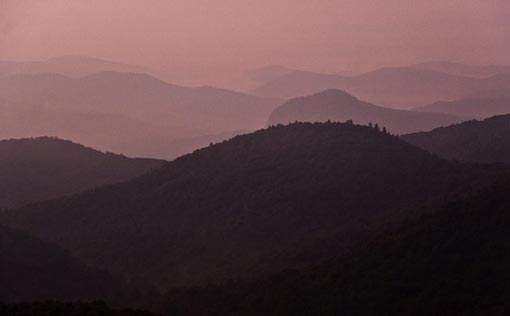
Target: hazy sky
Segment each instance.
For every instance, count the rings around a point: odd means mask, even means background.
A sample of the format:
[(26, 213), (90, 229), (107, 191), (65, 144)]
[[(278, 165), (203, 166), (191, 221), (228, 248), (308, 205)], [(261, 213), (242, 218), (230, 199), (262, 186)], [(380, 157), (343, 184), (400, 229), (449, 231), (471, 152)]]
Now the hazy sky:
[(441, 59), (474, 63), (510, 63), (510, 0), (261, 0), (0, 0), (0, 59), (42, 59), (58, 55), (75, 54), (87, 55), (153, 67), (160, 67), (179, 76), (209, 82), (216, 76), (222, 76), (249, 68), (269, 64), (279, 64), (313, 70), (335, 72), (368, 70), (377, 66), (407, 64), (420, 61)]

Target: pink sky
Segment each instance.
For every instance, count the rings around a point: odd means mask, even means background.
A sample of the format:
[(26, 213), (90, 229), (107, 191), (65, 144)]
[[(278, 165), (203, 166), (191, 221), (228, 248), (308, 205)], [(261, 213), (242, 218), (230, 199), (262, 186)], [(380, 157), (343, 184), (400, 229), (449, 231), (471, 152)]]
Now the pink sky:
[(447, 60), (474, 63), (510, 63), (510, 1), (504, 0), (300, 0), (0, 0), (0, 59), (33, 60), (68, 54), (86, 55), (163, 69), (191, 82), (214, 83), (216, 79), (254, 67), (270, 64), (279, 64), (312, 70), (334, 72), (359, 72), (386, 65), (399, 65), (430, 60)]

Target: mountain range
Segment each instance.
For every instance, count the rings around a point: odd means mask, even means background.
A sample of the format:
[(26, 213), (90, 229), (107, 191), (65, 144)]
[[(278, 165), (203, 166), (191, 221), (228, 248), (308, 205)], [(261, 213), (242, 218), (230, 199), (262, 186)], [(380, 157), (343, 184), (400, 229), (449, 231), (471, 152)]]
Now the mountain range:
[[(159, 126), (150, 124), (143, 121), (119, 114), (88, 113), (53, 110), (43, 106), (28, 106), (9, 104), (8, 106), (0, 107), (0, 135), (0, 139), (23, 138), (34, 138), (42, 135), (69, 139), (75, 142), (88, 145), (103, 151), (109, 151), (133, 156), (167, 158), (172, 156), (172, 151), (166, 152), (159, 151), (177, 140), (209, 135), (209, 131), (196, 128), (191, 128), (179, 126)], [(165, 155), (157, 156), (161, 152)]]
[(440, 112), (455, 115), (459, 115), (470, 116), (480, 118), (487, 118), (492, 116), (506, 114), (510, 113), (510, 92), (505, 93), (495, 91), (489, 95), (472, 96), (464, 99), (449, 101), (441, 101), (421, 107), (415, 108), (414, 110), (422, 112)]
[[(102, 72), (78, 78), (72, 78), (56, 74), (12, 75), (0, 78), (0, 138), (9, 138), (53, 136), (91, 145), (99, 149), (130, 155), (148, 157), (161, 152), (164, 158), (182, 153), (181, 149), (171, 150), (172, 144), (178, 141), (183, 143), (185, 139), (193, 139), (199, 136), (214, 139), (216, 134), (231, 133), (238, 130), (251, 130), (263, 127), (271, 110), (279, 104), (280, 100), (255, 97), (240, 93), (210, 87), (190, 88), (173, 85), (144, 74), (113, 72)], [(193, 142), (182, 147), (194, 149)], [(163, 148), (170, 148), (169, 153), (164, 152)]]
[(508, 176), (508, 170), (499, 166), (465, 165), (440, 159), (395, 137), (373, 128), (344, 123), (298, 123), (287, 126), (278, 126), (237, 137), (179, 158), (158, 170), (128, 182), (104, 187), (77, 195), (3, 212), (0, 217), (2, 223), (16, 227), (48, 242), (55, 243), (86, 263), (115, 273), (146, 278), (162, 289), (183, 285), (216, 283), (235, 278), (256, 278), (291, 267), (301, 267), (327, 259), (333, 253), (338, 254), (362, 240), (377, 233), (387, 225), (415, 217), (442, 203), (488, 186), (498, 178)]
[(39, 105), (52, 109), (71, 112), (121, 114), (141, 120), (154, 125), (194, 127), (199, 126), (203, 129), (214, 131), (225, 131), (246, 128), (258, 128), (264, 125), (267, 116), (274, 106), (278, 104), (278, 100), (255, 97), (236, 92), (209, 87), (190, 88), (173, 85), (146, 74), (111, 72), (102, 72), (78, 78), (71, 78), (56, 74), (17, 75), (0, 78), (0, 100), (29, 105)]
[(146, 68), (138, 66), (120, 63), (102, 59), (90, 57), (74, 55), (69, 55), (51, 58), (43, 61), (0, 61), (0, 76), (5, 76), (19, 74), (27, 74), (25, 75), (36, 74), (53, 73), (71, 77), (80, 77), (90, 75), (98, 72), (111, 71), (133, 73), (146, 73), (151, 71)]
[(269, 97), (290, 98), (312, 94), (329, 89), (340, 89), (386, 107), (406, 109), (426, 105), (443, 100), (450, 101), (467, 97), (476, 92), (506, 89), (510, 88), (510, 72), (498, 73), (492, 76), (485, 78), (455, 75), (436, 70), (430, 70), (434, 67), (390, 67), (378, 69), (364, 74), (352, 76), (345, 76), (333, 74), (326, 74), (303, 71), (292, 71), (263, 84), (251, 92), (257, 95)]
[(0, 315), (26, 316), (55, 315), (169, 316), (290, 315), (510, 315), (510, 101), (510, 67), (497, 65), (479, 66), (440, 61), (380, 69), (360, 75), (322, 74), (275, 65), (248, 71), (237, 86), (260, 85), (248, 94), (211, 87), (183, 87), (163, 80), (172, 76), (136, 66), (80, 56), (65, 56), (37, 62), (0, 62)]
[(493, 76), (504, 73), (510, 72), (510, 66), (500, 65), (472, 65), (446, 61), (430, 61), (412, 65), (413, 68), (430, 70), (445, 73), (452, 75), (470, 77), (481, 78), (485, 78)]

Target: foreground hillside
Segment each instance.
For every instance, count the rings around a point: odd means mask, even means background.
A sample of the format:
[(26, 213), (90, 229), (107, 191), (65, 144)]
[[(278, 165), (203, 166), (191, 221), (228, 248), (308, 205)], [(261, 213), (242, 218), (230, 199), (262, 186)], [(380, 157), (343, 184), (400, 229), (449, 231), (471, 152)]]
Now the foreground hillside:
[(0, 305), (0, 315), (19, 316), (83, 316), (151, 316), (151, 313), (138, 310), (120, 309), (112, 309), (102, 302), (84, 303), (67, 303), (53, 302), (36, 303), (13, 304), (7, 305)]
[(93, 269), (86, 266), (70, 256), (63, 250), (56, 246), (48, 244), (19, 231), (0, 226), (0, 285), (0, 303), (24, 302), (42, 300), (53, 300), (70, 301), (103, 299), (104, 300), (112, 300), (119, 297), (122, 292), (127, 290), (126, 285), (121, 279), (113, 276), (106, 272)]
[(102, 188), (73, 196), (3, 213), (0, 217), (1, 222), (21, 228), (45, 240), (56, 243), (87, 263), (125, 274), (146, 276), (162, 288), (221, 281), (234, 278), (256, 277), (291, 267), (299, 267), (310, 262), (298, 254), (325, 248), (318, 252), (327, 256), (311, 258), (316, 263), (332, 254), (331, 250), (319, 241), (334, 238), (335, 253), (377, 232), (387, 224), (413, 217), (444, 201), (476, 190), (507, 174), (507, 170), (496, 166), (471, 166), (441, 160), (394, 137), (372, 128), (338, 123), (315, 124), (298, 123), (287, 126), (279, 126), (236, 137), (227, 142), (211, 146), (175, 160), (157, 171), (132, 181)]
[(436, 213), (405, 224), (399, 229), (386, 234), (345, 256), (300, 272), (288, 271), (267, 279), (250, 283), (234, 282), (221, 287), (196, 288), (171, 291), (167, 298), (166, 315), (212, 316), (217, 315), (359, 315), (507, 315), (510, 311), (510, 185), (503, 185), (461, 202), (453, 203)]
[(435, 129), (429, 132), (416, 133), (402, 136), (402, 139), (416, 146), (445, 158), (468, 162), (475, 162), (492, 163), (497, 162), (510, 163), (510, 115), (497, 116), (481, 121), (474, 120), (442, 128)]
[(124, 181), (138, 176), (162, 165), (162, 161), (151, 159), (133, 159), (118, 155), (100, 152), (71, 142), (53, 138), (42, 137), (30, 139), (14, 139), (0, 141), (0, 207), (15, 207), (30, 203), (75, 193), (103, 185)]
[(465, 117), (439, 113), (421, 113), (412, 111), (398, 110), (381, 107), (362, 101), (347, 93), (339, 90), (327, 90), (320, 93), (309, 96), (292, 99), (275, 109), (271, 114), (268, 121), (268, 125), (285, 124), (296, 121), (319, 122), (324, 122), (328, 120), (342, 122), (348, 120), (352, 120), (359, 124), (367, 125), (371, 123), (386, 127), (391, 133), (405, 133), (430, 130), (434, 128), (460, 122), (466, 119)]

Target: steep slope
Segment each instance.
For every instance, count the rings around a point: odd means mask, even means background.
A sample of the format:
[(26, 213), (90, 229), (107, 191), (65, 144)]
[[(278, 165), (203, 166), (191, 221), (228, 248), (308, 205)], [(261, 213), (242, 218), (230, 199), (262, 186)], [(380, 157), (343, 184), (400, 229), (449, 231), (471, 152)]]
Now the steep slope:
[(341, 121), (352, 120), (357, 123), (366, 125), (370, 123), (376, 123), (387, 128), (391, 133), (407, 133), (415, 131), (421, 131), (430, 130), (436, 127), (448, 125), (465, 120), (466, 118), (440, 113), (421, 113), (410, 111), (389, 109), (364, 102), (340, 90), (327, 90), (311, 96), (296, 98), (288, 101), (274, 110), (271, 114), (268, 121), (268, 125), (283, 124), (296, 121), (323, 122), (330, 120), (333, 121)]
[(103, 271), (96, 270), (86, 266), (70, 256), (63, 250), (53, 245), (45, 243), (24, 233), (0, 226), (0, 285), (0, 303), (9, 303), (48, 300), (77, 301), (98, 300), (115, 300), (128, 288), (123, 280), (113, 276)]
[(426, 112), (437, 112), (448, 113), (453, 115), (468, 116), (483, 118), (510, 113), (510, 95), (499, 95), (497, 94), (493, 96), (472, 97), (464, 99), (446, 102), (438, 102), (422, 107), (416, 108), (415, 111)]
[(215, 287), (174, 290), (169, 293), (165, 310), (167, 315), (211, 316), (222, 315), (403, 315), (502, 315), (510, 313), (510, 236), (510, 185), (503, 185), (461, 202), (450, 204), (436, 213), (405, 224), (401, 228), (379, 237), (347, 255), (300, 272), (288, 271), (267, 279), (251, 283), (232, 283), (222, 287)]
[(498, 162), (510, 163), (510, 115), (494, 116), (482, 121), (475, 120), (437, 129), (427, 132), (403, 135), (402, 139), (418, 147), (422, 148), (447, 159), (455, 159), (460, 161), (489, 163)]
[[(334, 235), (347, 244), (361, 236), (373, 233), (386, 223), (412, 217), (438, 202), (481, 187), (506, 174), (506, 170), (495, 166), (470, 166), (441, 160), (394, 137), (371, 128), (349, 124), (332, 123), (324, 124), (299, 123), (286, 126), (279, 126), (236, 137), (226, 142), (211, 146), (175, 160), (163, 168), (145, 176), (129, 182), (102, 188), (79, 195), (6, 212), (0, 216), (2, 222), (24, 229), (43, 239), (57, 243), (88, 263), (128, 274), (139, 274), (156, 282), (162, 287), (218, 281), (245, 276), (255, 277), (282, 268), (277, 257), (264, 267), (256, 263), (265, 254), (302, 245)], [(292, 264), (300, 265), (297, 257)]]
[(48, 199), (79, 192), (99, 186), (128, 180), (161, 166), (164, 162), (152, 159), (134, 159), (109, 153), (100, 152), (71, 142), (53, 138), (42, 137), (31, 139), (13, 139), (0, 141), (0, 176), (2, 180), (0, 184), (0, 207), (14, 207), (29, 203)]
[(170, 84), (148, 75), (143, 74), (112, 72), (102, 72), (79, 78), (71, 78), (55, 74), (19, 75), (0, 78), (0, 100), (30, 105), (41, 105), (49, 109), (71, 112), (104, 113), (122, 115), (135, 118), (157, 126), (179, 126), (193, 128), (198, 126), (202, 129), (212, 131), (224, 131), (248, 128), (259, 128), (263, 126), (269, 113), (279, 101), (272, 99), (261, 98), (231, 91), (208, 87), (190, 88)]

